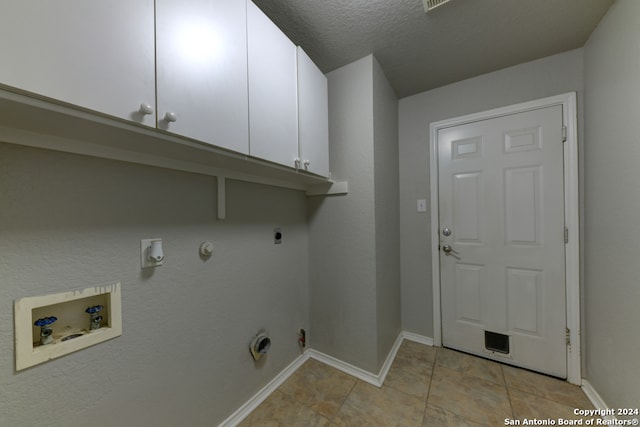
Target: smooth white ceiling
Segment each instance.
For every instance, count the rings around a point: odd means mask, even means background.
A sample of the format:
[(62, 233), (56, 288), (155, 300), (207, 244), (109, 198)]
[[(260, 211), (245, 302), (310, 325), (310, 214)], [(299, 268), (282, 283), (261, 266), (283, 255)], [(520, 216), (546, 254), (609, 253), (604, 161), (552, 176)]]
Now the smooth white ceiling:
[(425, 15), (421, 0), (253, 0), (297, 45), (302, 47), (325, 73), (372, 53), (376, 56), (388, 79), (400, 98), (502, 68), (584, 46), (591, 33), (614, 0), (454, 0)]

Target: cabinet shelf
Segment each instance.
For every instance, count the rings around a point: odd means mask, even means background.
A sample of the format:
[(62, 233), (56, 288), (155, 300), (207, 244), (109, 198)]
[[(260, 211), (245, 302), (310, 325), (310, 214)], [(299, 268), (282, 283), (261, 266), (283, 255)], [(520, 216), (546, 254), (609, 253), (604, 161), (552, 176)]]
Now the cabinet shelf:
[(152, 166), (305, 191), (325, 187), (330, 188), (334, 181), (304, 171), (290, 168), (217, 147), (198, 141), (178, 136), (157, 129), (116, 118), (37, 95), (16, 90), (0, 85), (0, 142), (15, 144)]

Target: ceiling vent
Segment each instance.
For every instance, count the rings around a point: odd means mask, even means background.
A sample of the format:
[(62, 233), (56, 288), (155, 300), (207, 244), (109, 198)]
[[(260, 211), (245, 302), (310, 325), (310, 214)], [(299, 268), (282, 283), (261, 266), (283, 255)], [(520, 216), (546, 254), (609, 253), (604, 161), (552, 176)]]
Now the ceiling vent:
[(438, 7), (443, 5), (447, 3), (452, 0), (422, 0), (425, 12), (428, 13), (432, 11)]

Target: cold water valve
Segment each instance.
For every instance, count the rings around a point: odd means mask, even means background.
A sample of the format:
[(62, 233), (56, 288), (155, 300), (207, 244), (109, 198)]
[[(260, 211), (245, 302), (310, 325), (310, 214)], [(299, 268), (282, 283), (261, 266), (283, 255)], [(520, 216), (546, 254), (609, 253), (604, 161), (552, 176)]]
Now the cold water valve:
[(40, 334), (40, 341), (41, 345), (49, 344), (53, 342), (53, 331), (51, 327), (52, 324), (57, 321), (57, 317), (51, 316), (49, 317), (41, 318), (35, 321), (33, 325), (41, 327)]
[(95, 330), (100, 328), (103, 317), (99, 314), (103, 309), (103, 305), (98, 305), (89, 307), (84, 311), (90, 315), (90, 330)]

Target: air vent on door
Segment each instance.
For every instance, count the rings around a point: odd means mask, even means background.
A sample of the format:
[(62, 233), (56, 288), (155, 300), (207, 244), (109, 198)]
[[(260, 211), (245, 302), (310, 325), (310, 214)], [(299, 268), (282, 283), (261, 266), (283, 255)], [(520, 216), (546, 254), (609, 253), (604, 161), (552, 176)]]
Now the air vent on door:
[(425, 12), (428, 13), (440, 6), (452, 0), (423, 0), (423, 4)]

